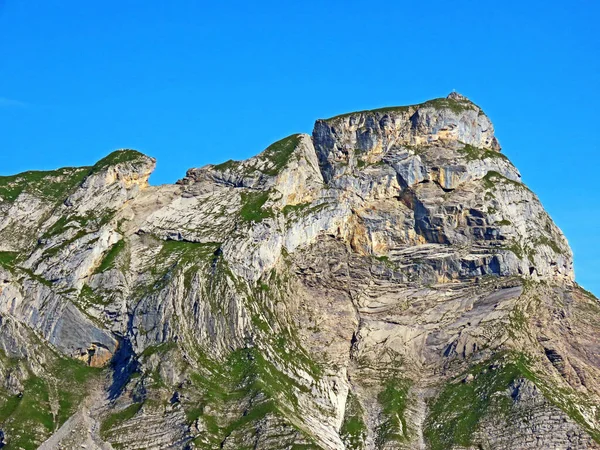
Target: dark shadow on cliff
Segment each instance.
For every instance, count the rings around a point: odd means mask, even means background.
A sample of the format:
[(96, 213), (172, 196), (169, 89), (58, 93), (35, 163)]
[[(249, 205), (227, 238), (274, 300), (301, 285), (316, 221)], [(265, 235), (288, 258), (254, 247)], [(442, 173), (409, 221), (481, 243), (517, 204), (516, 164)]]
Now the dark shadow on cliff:
[(128, 339), (120, 339), (118, 349), (111, 361), (112, 377), (112, 382), (108, 391), (108, 398), (112, 400), (116, 399), (121, 393), (127, 383), (133, 374), (139, 370), (139, 364), (133, 351), (131, 343)]

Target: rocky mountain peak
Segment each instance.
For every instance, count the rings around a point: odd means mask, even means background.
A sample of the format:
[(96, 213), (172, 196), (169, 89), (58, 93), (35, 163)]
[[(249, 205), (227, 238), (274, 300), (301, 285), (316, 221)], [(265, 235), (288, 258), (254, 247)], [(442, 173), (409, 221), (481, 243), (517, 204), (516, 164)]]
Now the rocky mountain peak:
[(452, 91), (446, 98), (448, 99), (458, 101), (470, 102), (470, 100), (466, 97), (459, 93), (455, 91)]
[(313, 138), (318, 151), (325, 152), (330, 156), (321, 153), (321, 158), (332, 158), (344, 159), (343, 155), (353, 151), (366, 152), (371, 159), (374, 155), (385, 153), (390, 148), (402, 146), (415, 146), (420, 147), (437, 143), (446, 146), (451, 146), (455, 144), (463, 144), (500, 152), (500, 146), (494, 134), (493, 124), (480, 108), (463, 97), (451, 95), (447, 98), (434, 99), (421, 104), (401, 107), (391, 107), (342, 115), (326, 120), (317, 120), (313, 133)]
[(337, 450), (484, 448), (596, 448), (600, 435), (600, 361), (597, 352), (599, 302), (574, 283), (572, 255), (568, 243), (509, 159), (501, 152), (490, 120), (474, 103), (455, 93), (416, 105), (362, 111), (316, 121), (312, 135), (296, 134), (283, 138), (250, 159), (192, 168), (176, 185), (148, 186), (155, 160), (133, 150), (118, 150), (92, 166), (0, 177), (0, 435), (12, 446), (50, 448), (241, 448), (307, 448)]

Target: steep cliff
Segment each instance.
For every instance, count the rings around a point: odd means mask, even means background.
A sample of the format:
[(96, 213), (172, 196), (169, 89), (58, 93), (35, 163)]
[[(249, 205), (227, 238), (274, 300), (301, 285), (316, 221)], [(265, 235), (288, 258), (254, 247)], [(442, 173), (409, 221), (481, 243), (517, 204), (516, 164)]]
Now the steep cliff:
[(574, 282), (572, 255), (566, 240), (501, 149), (489, 118), (473, 102), (456, 93), (418, 105), (359, 112), (317, 121), (312, 136), (300, 134), (281, 139), (253, 158), (192, 169), (176, 185), (150, 186), (147, 181), (156, 161), (131, 149), (114, 152), (93, 166), (0, 177), (0, 435), (7, 448), (240, 449), (435, 449), (600, 448), (600, 302)]

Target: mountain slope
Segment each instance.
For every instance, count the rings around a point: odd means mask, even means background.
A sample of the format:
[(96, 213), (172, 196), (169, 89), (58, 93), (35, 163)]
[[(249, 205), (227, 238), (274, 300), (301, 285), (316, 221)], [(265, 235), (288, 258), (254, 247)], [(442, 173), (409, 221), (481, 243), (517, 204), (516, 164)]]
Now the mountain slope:
[(600, 303), (573, 282), (572, 254), (567, 241), (501, 150), (488, 117), (469, 100), (455, 93), (419, 105), (360, 112), (317, 121), (312, 135), (291, 135), (250, 159), (191, 169), (176, 185), (148, 186), (155, 160), (132, 150), (116, 151), (92, 167), (0, 177), (0, 421), (6, 448), (47, 448), (86, 448), (430, 449), (599, 448), (600, 433), (600, 354), (598, 350)]

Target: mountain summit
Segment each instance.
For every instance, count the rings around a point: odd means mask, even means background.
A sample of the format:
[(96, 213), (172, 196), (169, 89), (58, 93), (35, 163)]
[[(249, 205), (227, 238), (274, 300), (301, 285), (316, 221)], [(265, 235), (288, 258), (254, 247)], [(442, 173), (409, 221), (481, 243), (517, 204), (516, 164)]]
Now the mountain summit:
[(278, 141), (253, 158), (190, 169), (175, 185), (149, 186), (155, 160), (131, 149), (114, 152), (93, 166), (0, 177), (0, 437), (8, 448), (169, 449), (583, 449), (600, 448), (600, 303), (574, 282), (572, 255), (568, 243), (501, 149), (490, 120), (478, 106), (457, 92), (446, 97), (410, 106), (355, 112), (316, 122), (312, 135), (296, 134)]

